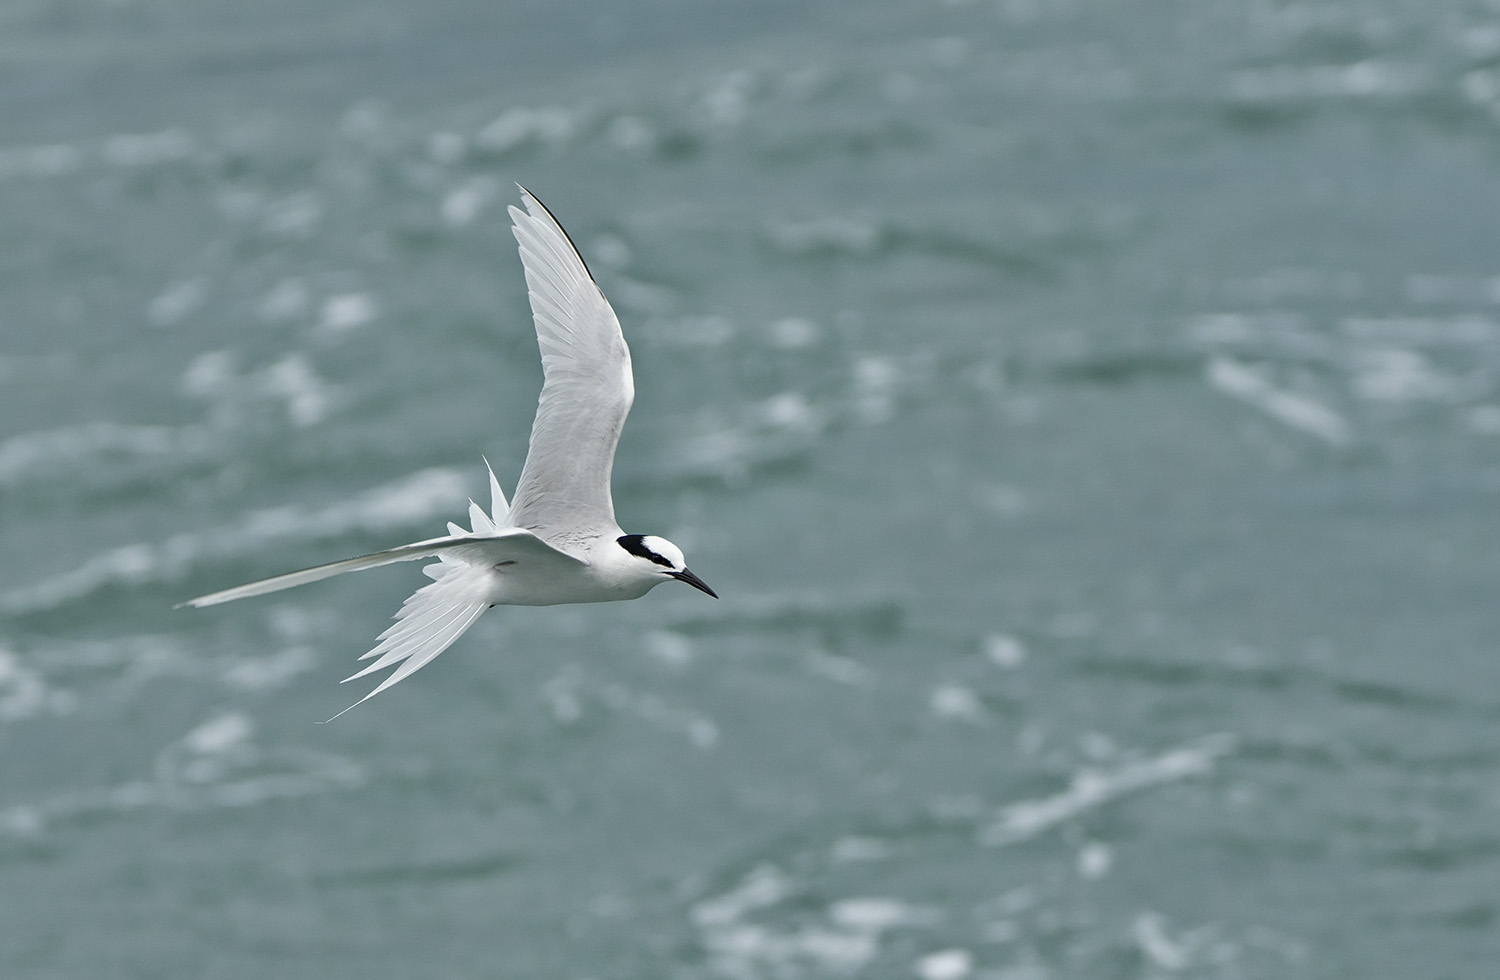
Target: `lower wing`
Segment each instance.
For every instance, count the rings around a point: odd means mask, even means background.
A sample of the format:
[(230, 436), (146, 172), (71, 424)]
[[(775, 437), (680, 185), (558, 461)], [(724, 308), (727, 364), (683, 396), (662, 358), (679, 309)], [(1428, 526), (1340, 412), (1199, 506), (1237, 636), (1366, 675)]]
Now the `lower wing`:
[(444, 651), (464, 633), (490, 604), (496, 566), (550, 562), (584, 564), (578, 559), (556, 549), (525, 529), (505, 528), (483, 536), (461, 533), (291, 572), (202, 596), (180, 604), (200, 607), (274, 592), (342, 574), (398, 562), (436, 557), (442, 561), (423, 570), (436, 581), (409, 596), (396, 616), (397, 622), (380, 636), (378, 644), (360, 659), (379, 658), (346, 680), (352, 680), (398, 664), (398, 668), (355, 705), (403, 680)]
[(575, 562), (579, 560), (554, 549), (526, 529), (506, 528), (494, 534), (483, 536), (460, 534), (413, 543), (395, 548), (286, 573), (187, 600), (177, 606), (203, 607), (283, 590), (335, 576), (398, 562), (445, 556), (470, 565), (492, 564), (513, 558), (545, 556)]
[(397, 615), (397, 622), (382, 634), (377, 645), (359, 659), (379, 658), (344, 681), (353, 680), (398, 664), (398, 668), (366, 695), (330, 720), (406, 678), (443, 652), (465, 632), (489, 606), (493, 566), (489, 563), (477, 565), (447, 561), (423, 569), (436, 581), (420, 589), (406, 600)]

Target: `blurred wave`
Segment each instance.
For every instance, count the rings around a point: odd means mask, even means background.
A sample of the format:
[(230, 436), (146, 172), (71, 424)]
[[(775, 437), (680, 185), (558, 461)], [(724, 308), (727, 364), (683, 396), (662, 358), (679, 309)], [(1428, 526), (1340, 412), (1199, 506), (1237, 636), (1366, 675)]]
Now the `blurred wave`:
[[(3, 976), (354, 974), (993, 980), (1481, 975), (1492, 957), (1496, 704), (1493, 518), (1500, 481), (1500, 281), (1489, 214), (1500, 103), (1500, 16), (1487, 4), (1390, 0), (1150, 6), (1038, 2), (757, 6), (755, 15), (670, 2), (498, 9), (463, 1), (222, 8), (33, 3), (2, 15), (8, 127), (0, 147), (0, 727), (0, 863), (8, 877)], [(520, 179), (566, 223), (626, 323), (639, 387), (614, 481), (621, 523), (681, 541), (723, 601), (663, 588), (641, 603), (496, 612), (410, 686), (322, 728), (346, 694), (330, 661), (358, 653), (412, 585), (398, 574), (188, 616), (170, 603), (240, 581), (436, 533), (482, 485), (481, 452), (509, 485), (519, 470), (541, 378), (522, 276), (504, 216)]]

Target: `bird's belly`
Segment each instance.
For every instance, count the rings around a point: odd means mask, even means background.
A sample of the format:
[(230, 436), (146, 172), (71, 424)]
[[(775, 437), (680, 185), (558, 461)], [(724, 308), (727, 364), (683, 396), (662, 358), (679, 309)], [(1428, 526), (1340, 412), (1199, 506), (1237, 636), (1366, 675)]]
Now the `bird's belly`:
[(621, 584), (608, 581), (594, 573), (592, 568), (582, 568), (562, 574), (540, 576), (536, 575), (506, 574), (505, 569), (497, 569), (492, 582), (490, 602), (497, 605), (542, 605), (588, 603), (626, 600), (640, 597), (649, 591), (649, 586), (642, 588), (636, 583)]

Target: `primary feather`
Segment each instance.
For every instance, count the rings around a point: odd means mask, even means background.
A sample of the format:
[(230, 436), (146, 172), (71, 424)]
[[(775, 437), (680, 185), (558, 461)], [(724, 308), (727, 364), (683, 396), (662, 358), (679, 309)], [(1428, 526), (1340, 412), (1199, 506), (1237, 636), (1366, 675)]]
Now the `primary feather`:
[(492, 573), (488, 566), (442, 563), (423, 570), (436, 580), (417, 591), (404, 602), (396, 617), (397, 622), (380, 635), (378, 644), (359, 659), (380, 658), (344, 680), (350, 681), (399, 664), (380, 684), (344, 711), (348, 710), (401, 681), (427, 664), (454, 643), (488, 607), (489, 578)]
[(544, 381), (525, 463), (510, 508), (510, 523), (535, 531), (542, 538), (565, 548), (575, 536), (616, 526), (610, 489), (613, 456), (634, 396), (630, 355), (618, 320), (566, 233), (541, 203), (522, 187), (526, 211), (510, 207), (534, 316), (544, 371)]

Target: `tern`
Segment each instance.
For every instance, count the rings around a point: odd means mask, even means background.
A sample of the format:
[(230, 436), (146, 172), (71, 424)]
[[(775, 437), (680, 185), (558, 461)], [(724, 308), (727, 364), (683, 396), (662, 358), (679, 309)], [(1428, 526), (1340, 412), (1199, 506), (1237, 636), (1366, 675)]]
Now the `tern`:
[(181, 606), (203, 607), (283, 590), (343, 574), (404, 561), (438, 558), (422, 572), (434, 580), (406, 599), (392, 625), (360, 660), (376, 659), (345, 682), (395, 666), (395, 670), (351, 708), (407, 678), (447, 649), (488, 609), (496, 605), (544, 605), (636, 599), (667, 580), (681, 581), (717, 599), (717, 594), (686, 566), (682, 550), (660, 536), (625, 533), (616, 523), (611, 494), (611, 472), (618, 439), (635, 395), (631, 359), (618, 319), (562, 225), (529, 191), (519, 185), (525, 209), (508, 207), (522, 260), (545, 375), (526, 457), (512, 500), (508, 503), (488, 462), (491, 514), (470, 500), (470, 531), (449, 522), (449, 535), (283, 574), (187, 600)]

